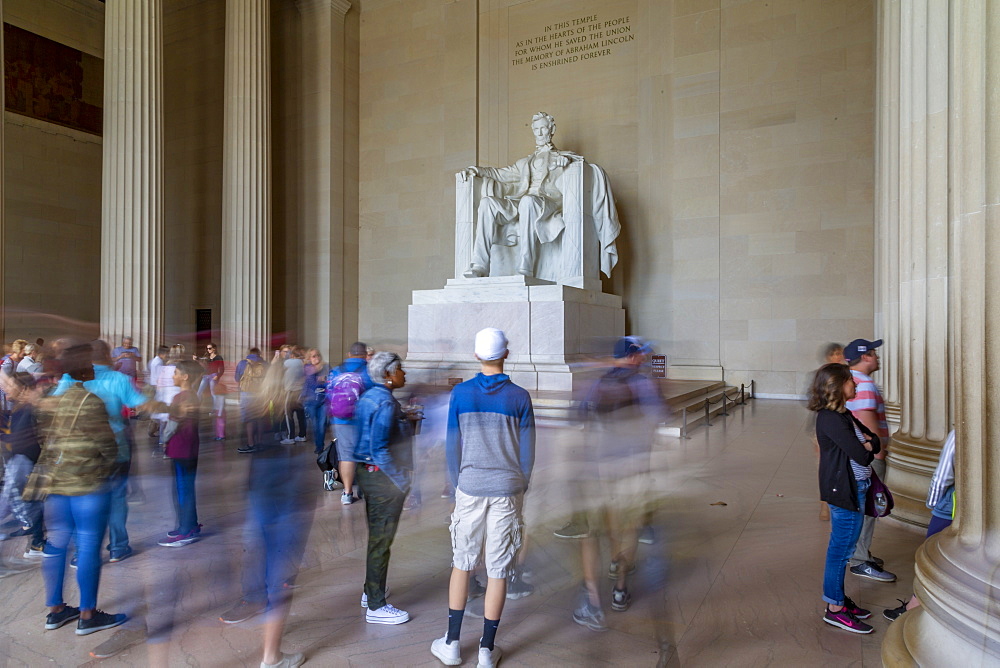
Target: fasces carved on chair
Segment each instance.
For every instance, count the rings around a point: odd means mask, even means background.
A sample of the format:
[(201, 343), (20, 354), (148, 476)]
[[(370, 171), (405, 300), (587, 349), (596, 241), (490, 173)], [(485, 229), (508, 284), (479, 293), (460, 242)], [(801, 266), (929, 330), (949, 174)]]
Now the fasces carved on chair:
[(531, 125), (537, 147), (533, 153), (510, 166), (499, 168), (472, 166), (456, 174), (456, 277), (471, 278), (519, 274), (579, 287), (599, 288), (601, 271), (608, 276), (617, 262), (616, 240), (621, 228), (605, 171), (575, 153), (558, 150), (552, 143), (556, 122), (546, 113), (537, 113)]

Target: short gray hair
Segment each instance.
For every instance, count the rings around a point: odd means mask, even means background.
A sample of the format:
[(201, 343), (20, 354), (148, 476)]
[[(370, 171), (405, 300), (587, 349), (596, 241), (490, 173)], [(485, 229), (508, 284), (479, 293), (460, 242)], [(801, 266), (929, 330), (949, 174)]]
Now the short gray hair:
[(396, 353), (381, 351), (375, 353), (371, 360), (368, 362), (367, 369), (372, 382), (381, 385), (385, 385), (385, 377), (395, 373), (401, 366), (401, 359)]

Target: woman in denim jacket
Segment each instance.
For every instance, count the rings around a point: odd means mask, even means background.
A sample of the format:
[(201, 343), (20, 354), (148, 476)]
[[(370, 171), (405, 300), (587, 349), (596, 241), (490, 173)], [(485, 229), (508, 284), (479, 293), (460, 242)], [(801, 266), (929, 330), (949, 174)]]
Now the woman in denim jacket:
[(391, 546), (410, 485), (412, 467), (412, 430), (399, 402), (392, 396), (392, 390), (404, 387), (405, 377), (399, 356), (389, 352), (378, 352), (368, 362), (368, 371), (374, 386), (363, 394), (356, 405), (355, 416), (358, 426), (358, 443), (354, 452), (358, 461), (357, 479), (366, 499), (366, 515), (369, 532), (365, 583), (362, 605), (367, 607), (366, 619), (369, 623), (400, 624), (409, 620), (409, 614), (386, 603), (386, 579)]

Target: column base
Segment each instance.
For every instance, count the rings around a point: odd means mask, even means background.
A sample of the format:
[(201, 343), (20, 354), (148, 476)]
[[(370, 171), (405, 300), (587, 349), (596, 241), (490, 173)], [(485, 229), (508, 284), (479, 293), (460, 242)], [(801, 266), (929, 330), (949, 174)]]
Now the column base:
[(882, 645), (882, 658), (885, 666), (1000, 666), (1000, 590), (997, 565), (984, 545), (969, 545), (962, 542), (951, 528), (927, 540), (917, 553), (915, 590), (922, 606), (907, 613), (890, 626)]
[(898, 430), (892, 435), (890, 452), (887, 458), (887, 478), (886, 483), (891, 489), (895, 503), (895, 507), (890, 517), (902, 522), (924, 527), (928, 526), (930, 519), (930, 510), (925, 506), (929, 484), (938, 461), (943, 443), (915, 438)]

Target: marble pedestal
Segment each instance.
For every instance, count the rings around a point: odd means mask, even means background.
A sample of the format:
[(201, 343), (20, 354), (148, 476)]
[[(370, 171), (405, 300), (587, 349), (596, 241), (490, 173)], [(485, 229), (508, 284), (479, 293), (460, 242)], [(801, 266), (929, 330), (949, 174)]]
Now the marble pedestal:
[(514, 382), (529, 390), (572, 391), (592, 368), (595, 357), (608, 355), (616, 338), (624, 335), (624, 310), (619, 296), (522, 276), (506, 276), (468, 279), (450, 279), (444, 289), (414, 291), (408, 317), (408, 352), (405, 367), (410, 381), (447, 385), (449, 378), (469, 379), (480, 368), (474, 356), (474, 339), (476, 332), (485, 327), (497, 327), (508, 335), (510, 352), (505, 369)]

